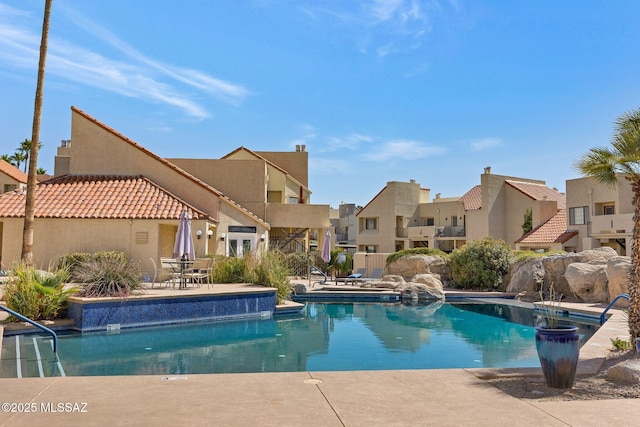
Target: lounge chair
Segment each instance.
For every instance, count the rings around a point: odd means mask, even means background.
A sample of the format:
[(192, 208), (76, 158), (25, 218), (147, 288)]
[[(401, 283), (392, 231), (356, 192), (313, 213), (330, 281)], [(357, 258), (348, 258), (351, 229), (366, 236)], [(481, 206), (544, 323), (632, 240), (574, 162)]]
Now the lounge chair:
[(373, 270), (371, 275), (365, 277), (366, 269), (362, 268), (357, 270), (357, 272), (344, 278), (336, 279), (336, 285), (338, 282), (338, 280), (346, 282), (345, 283), (346, 286), (350, 283), (353, 285), (357, 283), (360, 283), (373, 280), (378, 280), (382, 278), (383, 269), (378, 268)]
[(366, 268), (359, 268), (356, 272), (345, 277), (339, 277), (341, 278), (336, 277), (335, 281), (337, 286), (338, 283), (339, 285), (339, 282), (344, 282), (346, 286), (347, 285), (351, 282), (352, 284), (363, 277), (366, 273)]

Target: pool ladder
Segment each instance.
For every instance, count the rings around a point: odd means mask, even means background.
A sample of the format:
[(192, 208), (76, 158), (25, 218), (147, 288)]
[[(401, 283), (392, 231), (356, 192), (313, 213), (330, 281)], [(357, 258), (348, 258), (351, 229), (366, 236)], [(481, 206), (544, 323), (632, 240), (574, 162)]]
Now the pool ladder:
[(58, 337), (54, 331), (16, 312), (12, 310), (1, 304), (0, 305), (0, 309), (4, 310), (15, 317), (36, 327), (51, 335), (53, 339), (53, 352), (57, 355), (57, 341)]
[(601, 315), (600, 316), (600, 325), (602, 325), (605, 323), (606, 317), (605, 317), (608, 310), (620, 299), (625, 299), (629, 302), (629, 295), (625, 293), (621, 293), (614, 298), (605, 309)]
[[(32, 325), (52, 336), (51, 348), (53, 352), (53, 356), (51, 368), (47, 369), (44, 363), (45, 359), (42, 358), (40, 349), (34, 336), (32, 340), (33, 344), (32, 348), (35, 355), (32, 361), (37, 365), (37, 376), (41, 377), (45, 377), (47, 373), (54, 373), (49, 376), (56, 376), (56, 373), (61, 376), (66, 376), (57, 354), (57, 348), (58, 338), (56, 333), (52, 330), (30, 319), (23, 315), (0, 304), (0, 309), (5, 311), (17, 318)], [(15, 337), (16, 365), (15, 372), (17, 378), (22, 378), (24, 374), (31, 377), (30, 373), (28, 357), (24, 360), (28, 363), (24, 369), (21, 351), (20, 336), (18, 333)]]

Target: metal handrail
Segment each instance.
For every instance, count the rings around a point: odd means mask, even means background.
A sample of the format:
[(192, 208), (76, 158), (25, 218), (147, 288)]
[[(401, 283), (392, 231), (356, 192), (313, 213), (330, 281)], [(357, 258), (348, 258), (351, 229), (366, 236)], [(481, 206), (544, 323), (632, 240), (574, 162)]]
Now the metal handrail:
[(605, 322), (605, 316), (608, 310), (620, 299), (625, 299), (629, 302), (629, 295), (625, 293), (621, 293), (613, 299), (614, 300), (608, 304), (610, 305), (608, 305), (600, 316), (600, 325), (603, 325)]
[(54, 331), (26, 317), (12, 310), (1, 304), (0, 305), (0, 309), (1, 309), (9, 313), (15, 317), (32, 325), (40, 329), (49, 334), (53, 337), (53, 352), (57, 355), (57, 341), (58, 337)]

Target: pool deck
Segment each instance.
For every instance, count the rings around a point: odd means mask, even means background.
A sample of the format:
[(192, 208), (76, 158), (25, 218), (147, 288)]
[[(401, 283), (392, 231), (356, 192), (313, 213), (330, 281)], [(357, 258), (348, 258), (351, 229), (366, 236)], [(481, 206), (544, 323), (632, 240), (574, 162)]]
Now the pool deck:
[[(99, 377), (77, 377), (0, 379), (0, 401), (28, 405), (35, 413), (15, 413), (0, 411), (0, 426), (30, 426), (37, 425), (60, 426), (78, 425), (93, 426), (111, 425), (230, 426), (410, 426), (424, 425), (445, 426), (495, 426), (534, 425), (567, 426), (636, 425), (640, 406), (638, 399), (542, 402), (515, 398), (490, 385), (484, 379), (502, 375), (541, 375), (540, 369), (469, 369), (323, 372)], [(579, 375), (588, 375), (597, 372), (611, 348), (610, 338), (629, 336), (621, 311), (613, 310), (612, 318), (580, 350)], [(582, 310), (599, 315), (603, 309), (602, 305), (562, 303), (569, 310)], [(206, 287), (194, 290), (159, 289), (163, 293), (213, 292)], [(231, 291), (234, 285), (225, 285), (224, 292)], [(62, 412), (66, 408), (75, 412)]]

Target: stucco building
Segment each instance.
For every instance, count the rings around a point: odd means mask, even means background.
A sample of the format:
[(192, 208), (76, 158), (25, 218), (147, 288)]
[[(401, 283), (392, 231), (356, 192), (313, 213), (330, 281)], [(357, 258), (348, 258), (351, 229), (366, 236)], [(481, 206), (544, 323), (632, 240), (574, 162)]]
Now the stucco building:
[(0, 192), (3, 193), (16, 190), (22, 190), (26, 189), (27, 178), (27, 174), (17, 168), (11, 164), (5, 161), (0, 159)]
[[(261, 253), (268, 249), (272, 226), (267, 219), (276, 223), (276, 228), (305, 229), (303, 244), (309, 245), (310, 227), (329, 227), (329, 206), (311, 207), (306, 204), (292, 203), (287, 188), (298, 184), (295, 194), (309, 200), (306, 170), (307, 154), (299, 152), (282, 154), (282, 164), (295, 172), (291, 173), (281, 166), (277, 168), (278, 154), (268, 154), (231, 165), (231, 158), (217, 164), (213, 161), (181, 160), (170, 161), (157, 155), (79, 109), (72, 106), (71, 139), (63, 141), (56, 154), (54, 178), (37, 186), (34, 231), (34, 263), (45, 268), (60, 255), (71, 252), (92, 252), (100, 250), (123, 250), (140, 263), (144, 272), (152, 272), (151, 258), (171, 256), (180, 214), (186, 210), (192, 217), (192, 229), (197, 256), (220, 254), (241, 256), (249, 252)], [(24, 210), (24, 191), (0, 194), (0, 261), (5, 268), (20, 259)], [(282, 190), (282, 203), (267, 201), (272, 187)], [(315, 213), (310, 221), (300, 217), (305, 207)], [(251, 154), (250, 150), (240, 149), (236, 151)], [(215, 187), (214, 183), (224, 187), (225, 192)], [(234, 200), (229, 194), (239, 198), (242, 202)], [(233, 175), (229, 170), (240, 169)]]
[(577, 251), (585, 250), (603, 246), (613, 247), (619, 255), (629, 255), (631, 251), (634, 209), (633, 202), (633, 193), (630, 183), (620, 173), (617, 184), (613, 187), (608, 187), (591, 178), (579, 178), (566, 181), (567, 199), (567, 221), (571, 229), (575, 229), (579, 234), (571, 249)]
[[(429, 191), (415, 182), (389, 182), (363, 209), (358, 215), (359, 225), (357, 241), (359, 251), (370, 253), (383, 252), (388, 253), (407, 248), (422, 247), (437, 248), (447, 252), (462, 246), (467, 242), (489, 237), (504, 240), (516, 248), (521, 246), (537, 250), (550, 250), (561, 249), (574, 235), (566, 235), (565, 195), (545, 185), (545, 181), (491, 174), (490, 168), (485, 168), (478, 185), (473, 187), (462, 197), (442, 198), (439, 193), (431, 202)], [(535, 235), (538, 240), (519, 241), (523, 236), (523, 223), (527, 214), (531, 215), (533, 231), (529, 235)], [(541, 226), (555, 220), (553, 229), (546, 228), (541, 233)]]

